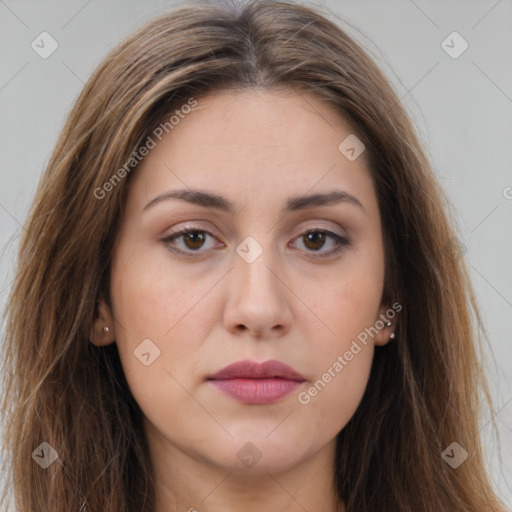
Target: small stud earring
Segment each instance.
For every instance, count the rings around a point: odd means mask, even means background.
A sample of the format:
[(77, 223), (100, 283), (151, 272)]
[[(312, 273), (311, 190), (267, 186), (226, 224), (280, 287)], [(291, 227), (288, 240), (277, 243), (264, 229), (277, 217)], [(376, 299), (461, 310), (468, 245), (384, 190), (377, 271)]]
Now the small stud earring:
[(102, 330), (106, 333), (109, 332), (109, 328), (108, 326), (104, 326)]
[(393, 331), (390, 335), (390, 339), (395, 339), (395, 334)]
[(392, 323), (393, 322), (390, 321), (386, 322), (386, 326), (389, 327), (393, 326), (392, 325)]

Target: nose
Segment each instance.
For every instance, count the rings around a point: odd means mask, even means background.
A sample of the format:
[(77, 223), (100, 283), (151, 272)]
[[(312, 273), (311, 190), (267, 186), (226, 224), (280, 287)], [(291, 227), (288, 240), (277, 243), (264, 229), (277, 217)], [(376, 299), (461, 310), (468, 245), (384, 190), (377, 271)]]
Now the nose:
[(228, 331), (237, 335), (248, 333), (262, 339), (281, 337), (289, 331), (292, 323), (292, 314), (289, 303), (290, 292), (284, 282), (284, 276), (280, 275), (278, 268), (266, 255), (270, 251), (264, 251), (253, 263), (248, 263), (236, 255), (233, 269), (229, 274), (229, 297), (226, 303), (223, 315), (223, 322)]

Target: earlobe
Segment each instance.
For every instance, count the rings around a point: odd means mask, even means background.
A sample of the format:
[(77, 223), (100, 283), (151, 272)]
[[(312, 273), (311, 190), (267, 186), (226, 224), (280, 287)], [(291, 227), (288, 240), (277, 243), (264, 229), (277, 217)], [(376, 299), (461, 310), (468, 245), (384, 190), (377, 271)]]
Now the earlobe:
[(382, 306), (379, 311), (379, 314), (376, 320), (375, 325), (378, 331), (374, 338), (374, 342), (376, 346), (383, 346), (396, 339), (396, 334), (395, 332), (397, 324), (397, 312), (392, 308)]
[(98, 301), (97, 317), (91, 327), (89, 339), (95, 346), (105, 346), (115, 342), (115, 331), (113, 317), (109, 307), (105, 303), (103, 300)]

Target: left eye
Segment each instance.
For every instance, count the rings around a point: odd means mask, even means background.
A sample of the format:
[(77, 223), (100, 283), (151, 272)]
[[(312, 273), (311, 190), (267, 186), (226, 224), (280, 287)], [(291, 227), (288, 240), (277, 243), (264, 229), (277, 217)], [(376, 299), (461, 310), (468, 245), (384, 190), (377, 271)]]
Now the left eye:
[[(303, 245), (308, 253), (318, 253), (322, 256), (334, 254), (340, 250), (345, 246), (349, 245), (348, 239), (335, 233), (329, 231), (316, 229), (318, 230), (311, 230), (304, 233), (295, 240), (302, 243), (298, 245)], [(291, 245), (295, 246), (296, 242)]]
[(210, 249), (214, 246), (210, 243), (210, 246), (206, 243), (208, 239), (214, 240), (214, 237), (206, 231), (200, 230), (188, 230), (184, 231), (178, 232), (164, 239), (163, 242), (168, 246), (170, 250), (181, 253), (186, 252), (203, 252), (198, 249)]

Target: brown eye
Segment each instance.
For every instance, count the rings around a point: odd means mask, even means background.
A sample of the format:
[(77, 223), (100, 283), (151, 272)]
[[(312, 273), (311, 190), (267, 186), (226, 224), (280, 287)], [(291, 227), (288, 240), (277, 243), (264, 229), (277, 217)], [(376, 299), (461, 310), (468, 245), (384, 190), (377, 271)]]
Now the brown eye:
[(161, 240), (163, 243), (170, 251), (180, 254), (189, 256), (200, 255), (207, 252), (209, 250), (224, 246), (220, 242), (216, 241), (215, 237), (209, 232), (202, 230), (189, 228), (175, 233)]
[(307, 253), (316, 257), (327, 257), (335, 254), (345, 247), (350, 245), (350, 242), (348, 238), (326, 230), (314, 229), (304, 233), (295, 240), (292, 245), (304, 250)]
[(183, 235), (183, 240), (187, 248), (192, 250), (201, 248), (204, 243), (206, 238), (204, 232), (198, 231), (192, 231)]
[(304, 234), (303, 238), (305, 245), (308, 249), (315, 250), (319, 250), (324, 246), (326, 239), (325, 233), (317, 231), (318, 232), (312, 232)]

